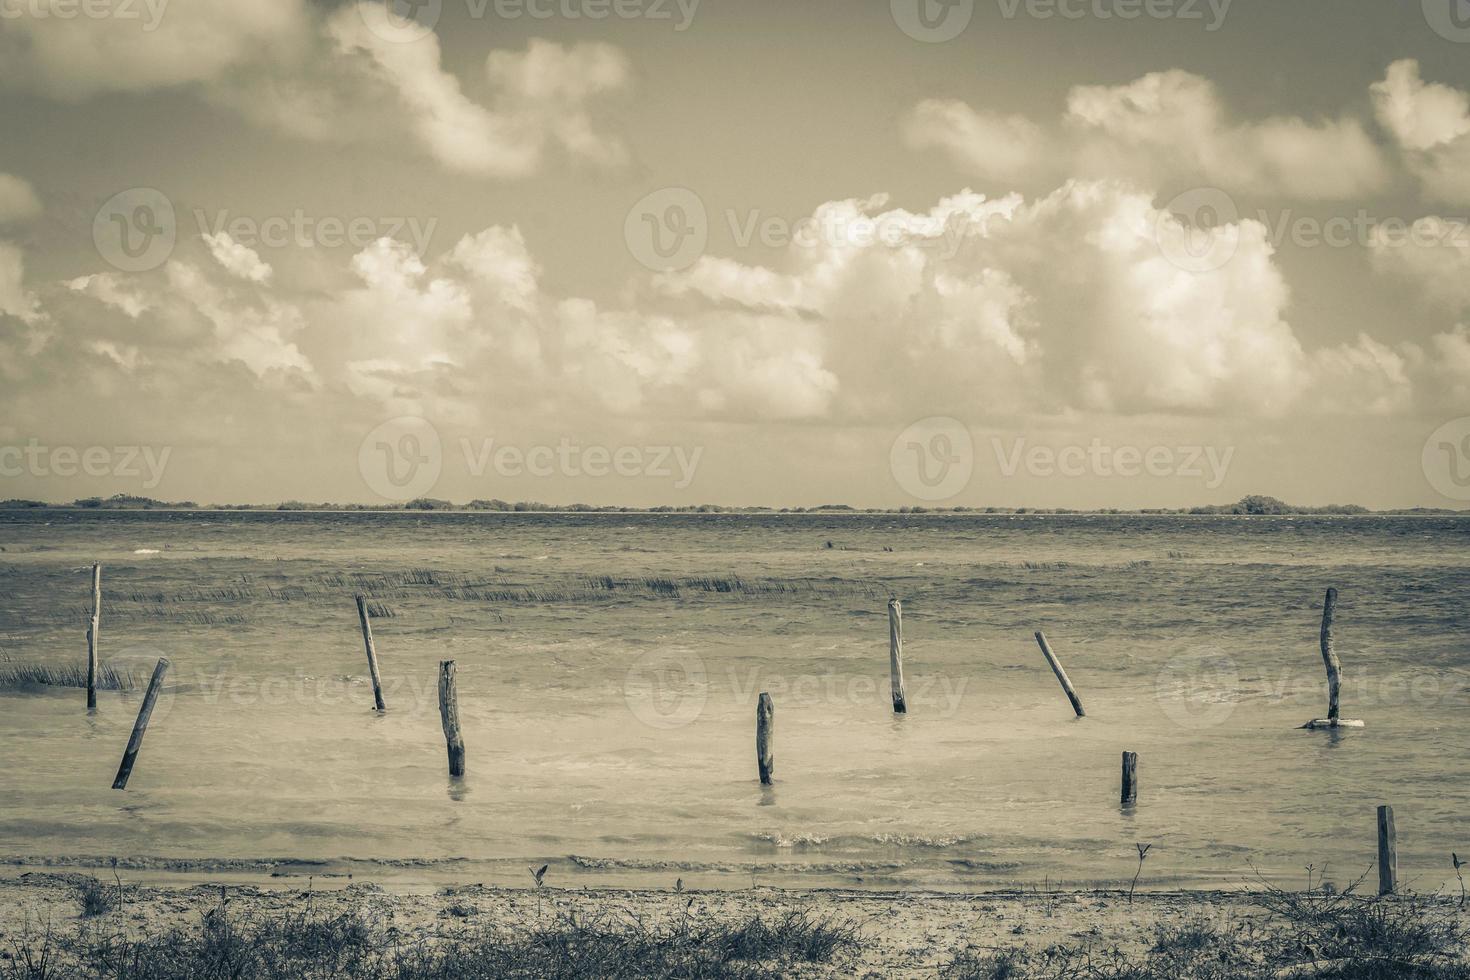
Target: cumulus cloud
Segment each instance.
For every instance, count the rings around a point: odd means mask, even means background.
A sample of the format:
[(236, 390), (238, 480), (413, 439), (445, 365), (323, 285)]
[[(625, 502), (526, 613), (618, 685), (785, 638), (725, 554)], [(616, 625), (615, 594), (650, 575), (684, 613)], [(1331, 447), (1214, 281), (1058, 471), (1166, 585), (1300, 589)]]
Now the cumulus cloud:
[[(589, 103), (628, 86), (630, 71), (624, 54), (608, 44), (561, 45), (533, 38), (524, 51), (492, 51), (483, 67), (492, 97), (488, 107), (467, 96), (458, 78), (444, 67), (437, 35), (404, 34), (405, 29), (380, 3), (349, 2), (328, 13), (302, 0), (192, 0), (168, 6), (167, 15), (145, 29), (120, 30), (114, 19), (44, 16), (0, 19), (0, 82), (60, 99), (78, 100), (102, 93), (184, 88), (212, 103), (233, 108), (254, 122), (299, 138), (336, 141), (391, 140), (406, 134), (447, 169), (476, 176), (511, 178), (535, 173), (553, 145), (575, 159), (613, 167), (625, 163), (629, 153), (616, 137), (598, 131)], [(133, 8), (146, 19), (153, 9), (142, 0)], [(47, 8), (71, 0), (36, 0)]]
[(1394, 231), (1383, 226), (1375, 228), (1370, 239), (1370, 255), (1376, 271), (1398, 277), (1410, 283), (1431, 302), (1456, 312), (1470, 310), (1470, 229), (1463, 220), (1428, 216), (1415, 222), (1405, 231)]
[(216, 262), (234, 277), (261, 284), (269, 282), (273, 274), (273, 268), (261, 259), (256, 251), (237, 242), (227, 232), (206, 233), (202, 236)]
[(0, 22), (0, 64), (9, 83), (65, 99), (78, 100), (103, 92), (139, 92), (215, 80), (235, 70), (249, 70), (276, 50), (298, 48), (311, 31), (306, 0), (192, 0), (182, 3), (142, 0), (128, 7), (127, 18), (134, 23), (120, 23), (121, 14), (101, 18), (76, 15), (76, 5), (68, 0), (27, 0), (42, 12), (34, 16), (9, 17)]
[(1118, 177), (1152, 187), (1168, 181), (1190, 181), (1239, 191), (1317, 199), (1342, 199), (1382, 187), (1389, 173), (1383, 156), (1358, 120), (1348, 117), (1315, 121), (1285, 116), (1256, 121), (1233, 121), (1211, 81), (1187, 72), (1175, 70), (1149, 74), (1122, 86), (1074, 86), (1060, 122), (1046, 130), (1021, 117), (998, 115), (954, 101), (923, 101), (909, 115), (905, 127), (911, 146), (944, 148), (958, 165), (988, 180), (1010, 182), (1029, 176), (1053, 182), (1068, 177)]
[(38, 300), (26, 287), (24, 281), (24, 260), (20, 249), (12, 244), (0, 240), (0, 315), (9, 315), (28, 323), (33, 322), (40, 317)]
[(1384, 80), (1372, 86), (1374, 105), (1380, 123), (1395, 139), (1403, 152), (1408, 169), (1421, 181), (1427, 196), (1443, 203), (1470, 204), (1470, 94), (1444, 85), (1423, 81), (1417, 60), (1407, 59), (1391, 64)]
[(496, 226), (465, 236), (433, 260), (384, 237), (353, 256), (348, 284), (296, 295), (274, 281), (241, 280), (234, 260), (198, 267), (176, 259), (157, 275), (117, 280), (103, 273), (69, 282), (63, 293), (92, 307), (47, 309), (60, 326), (53, 345), (79, 344), (93, 359), (142, 375), (179, 363), (244, 372), (329, 414), (348, 403), (384, 414), (426, 413), (439, 420), (484, 426), (512, 411), (544, 418), (887, 424), (939, 413), (966, 418), (1168, 417), (1275, 418), (1291, 412), (1395, 415), (1464, 388), (1465, 331), (1433, 337), (1427, 351), (1366, 336), (1308, 349), (1288, 322), (1289, 292), (1263, 224), (1247, 219), (1211, 232), (1231, 239), (1232, 257), (1217, 268), (1194, 272), (1173, 262), (1166, 246), (1176, 221), (1147, 194), (1118, 181), (1073, 181), (1035, 198), (957, 193), (922, 211), (893, 208), (884, 196), (824, 202), (780, 260), (761, 265), (708, 255), (685, 270), (649, 276), (616, 305), (550, 291), (520, 229)]
[(31, 185), (24, 179), (0, 172), (0, 224), (25, 221), (41, 213), (41, 204)]

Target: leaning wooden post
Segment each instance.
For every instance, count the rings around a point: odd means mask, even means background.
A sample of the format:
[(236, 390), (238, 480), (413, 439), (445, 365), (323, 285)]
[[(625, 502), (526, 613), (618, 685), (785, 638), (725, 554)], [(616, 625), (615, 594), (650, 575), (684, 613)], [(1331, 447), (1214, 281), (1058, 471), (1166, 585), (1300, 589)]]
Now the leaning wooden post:
[(1312, 720), (1302, 727), (1309, 729), (1349, 727), (1364, 727), (1362, 720), (1344, 720), (1340, 718), (1340, 677), (1341, 665), (1334, 646), (1333, 628), (1338, 594), (1336, 588), (1328, 588), (1325, 599), (1320, 634), (1320, 646), (1328, 680), (1329, 711), (1326, 718)]
[(87, 636), (88, 644), (87, 683), (87, 706), (90, 711), (96, 708), (96, 684), (98, 669), (98, 644), (100, 624), (101, 592), (101, 564), (93, 564), (92, 569), (92, 613), (90, 618)]
[(1397, 865), (1396, 852), (1396, 831), (1392, 806), (1380, 805), (1377, 810), (1379, 883), (1379, 895), (1391, 895), (1395, 893)]
[(452, 777), (463, 777), (465, 769), (465, 747), (461, 734), (457, 708), (457, 696), (455, 680), (455, 661), (441, 661), (439, 680), (439, 700), (442, 726), (447, 745), (449, 772)]
[(1062, 687), (1074, 710), (1076, 717), (1085, 717), (1085, 712), (1078, 696), (1064, 669), (1050, 647), (1042, 631), (1035, 631), (1035, 637), (1044, 656)]
[(1122, 752), (1122, 772), (1121, 803), (1125, 806), (1130, 806), (1136, 804), (1137, 798), (1137, 753), (1126, 751)]
[(129, 779), (161, 687), (164, 676), (171, 662), (166, 658), (160, 658), (152, 675), (120, 765), (112, 785), (113, 789), (125, 789)]
[(358, 594), (356, 601), (362, 630), (373, 689), (376, 710), (381, 711), (385, 710), (378, 664), (368, 613), (364, 597)]
[(761, 783), (767, 785), (772, 784), (773, 763), (774, 711), (772, 699), (768, 693), (762, 692), (758, 699), (756, 723), (756, 746), (758, 769)]
[(903, 675), (902, 656), (902, 605), (899, 599), (890, 599), (888, 604), (891, 678), (893, 709), (895, 713), (906, 713), (906, 694)]

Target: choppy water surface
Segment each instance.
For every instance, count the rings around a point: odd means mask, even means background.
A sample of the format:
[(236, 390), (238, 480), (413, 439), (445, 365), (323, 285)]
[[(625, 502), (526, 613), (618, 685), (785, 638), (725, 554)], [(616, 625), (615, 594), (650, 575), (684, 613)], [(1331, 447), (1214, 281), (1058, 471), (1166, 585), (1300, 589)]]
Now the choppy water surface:
[[(104, 563), (103, 657), (145, 678), (161, 654), (174, 664), (128, 791), (109, 789), (140, 695), (104, 692), (92, 718), (77, 690), (0, 692), (0, 858), (121, 857), (136, 865), (366, 871), (432, 880), (520, 881), (526, 862), (551, 860), (558, 883), (852, 884), (949, 888), (1118, 881), (1132, 876), (1136, 841), (1153, 842), (1144, 879), (1155, 884), (1228, 884), (1260, 871), (1296, 881), (1310, 862), (1344, 885), (1373, 864), (1376, 803), (1396, 805), (1401, 878), (1431, 890), (1450, 878), (1449, 851), (1470, 851), (1470, 618), (1470, 520), (1445, 518), (1271, 519), (995, 516), (735, 516), (100, 513), (0, 513), (0, 656), (19, 662), (73, 663), (84, 657), (90, 562)], [(1338, 648), (1346, 668), (1344, 716), (1367, 720), (1367, 729), (1337, 734), (1294, 730), (1326, 709), (1317, 629), (1325, 587), (1339, 587)], [(455, 659), (470, 774), (461, 784), (448, 780), (434, 684), (441, 659)], [(895, 718), (888, 703), (886, 599), (903, 598), (910, 715)], [(776, 699), (776, 786), (756, 782), (752, 725), (759, 691)], [(370, 599), (389, 711), (373, 714), (353, 594)], [(1080, 690), (1089, 717), (1076, 721), (1031, 637), (1042, 627)], [(1122, 750), (1140, 753), (1141, 802), (1129, 812), (1117, 805)]]

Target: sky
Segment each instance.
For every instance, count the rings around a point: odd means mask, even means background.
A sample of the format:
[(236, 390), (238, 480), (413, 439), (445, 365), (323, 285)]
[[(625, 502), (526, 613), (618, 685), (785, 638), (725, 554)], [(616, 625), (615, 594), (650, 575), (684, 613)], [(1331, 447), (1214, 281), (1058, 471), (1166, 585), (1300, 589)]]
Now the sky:
[(1299, 504), (1464, 507), (1470, 496), (1470, 2), (1463, 0), (371, 0), (0, 0), (0, 496), (62, 501), (117, 492), (207, 503), (509, 499), (627, 505), (1180, 507), (1267, 493)]

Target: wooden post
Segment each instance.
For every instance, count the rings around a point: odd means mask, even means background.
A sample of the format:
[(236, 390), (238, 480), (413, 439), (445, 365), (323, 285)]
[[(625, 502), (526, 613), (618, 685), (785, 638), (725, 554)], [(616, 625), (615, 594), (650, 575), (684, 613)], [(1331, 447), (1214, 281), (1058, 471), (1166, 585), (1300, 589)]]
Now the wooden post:
[(381, 711), (385, 710), (378, 664), (368, 613), (364, 597), (358, 594), (356, 601), (362, 630), (373, 689), (376, 710)]
[(1377, 809), (1379, 884), (1379, 895), (1393, 895), (1396, 890), (1397, 859), (1396, 854), (1396, 831), (1392, 806), (1380, 805)]
[(92, 569), (92, 612), (87, 633), (88, 647), (87, 678), (87, 706), (89, 710), (95, 710), (97, 704), (96, 695), (96, 685), (98, 670), (98, 644), (100, 624), (101, 592), (101, 564), (93, 564)]
[(893, 711), (900, 714), (906, 713), (906, 693), (903, 676), (902, 655), (902, 605), (899, 599), (890, 599), (888, 604), (889, 624), (891, 680)]
[(762, 692), (758, 699), (756, 723), (756, 745), (758, 768), (761, 783), (767, 785), (772, 784), (773, 763), (774, 711), (772, 699), (768, 693)]
[(465, 747), (461, 734), (457, 708), (457, 696), (455, 680), (455, 661), (441, 661), (439, 680), (439, 700), (442, 726), (447, 745), (449, 772), (452, 777), (463, 777), (465, 769)]
[(1328, 588), (1325, 599), (1320, 634), (1320, 646), (1328, 680), (1329, 710), (1326, 718), (1312, 720), (1302, 727), (1309, 729), (1349, 727), (1364, 727), (1362, 720), (1344, 720), (1340, 718), (1340, 677), (1341, 665), (1334, 648), (1333, 628), (1338, 594), (1336, 588)]
[(160, 658), (152, 675), (112, 787), (116, 789), (125, 789), (129, 779), (139, 751), (165, 675), (170, 664), (168, 658)]
[(1122, 752), (1122, 774), (1121, 803), (1125, 806), (1130, 806), (1136, 804), (1137, 798), (1137, 753), (1126, 751)]
[(1340, 719), (1340, 662), (1335, 651), (1332, 632), (1338, 591), (1334, 588), (1328, 588), (1324, 603), (1320, 634), (1320, 647), (1328, 678), (1329, 698), (1328, 720), (1335, 725)]
[(1076, 716), (1080, 718), (1085, 716), (1085, 712), (1078, 696), (1064, 669), (1050, 647), (1042, 631), (1035, 631), (1035, 637), (1045, 658), (1056, 676), (1072, 706)]

